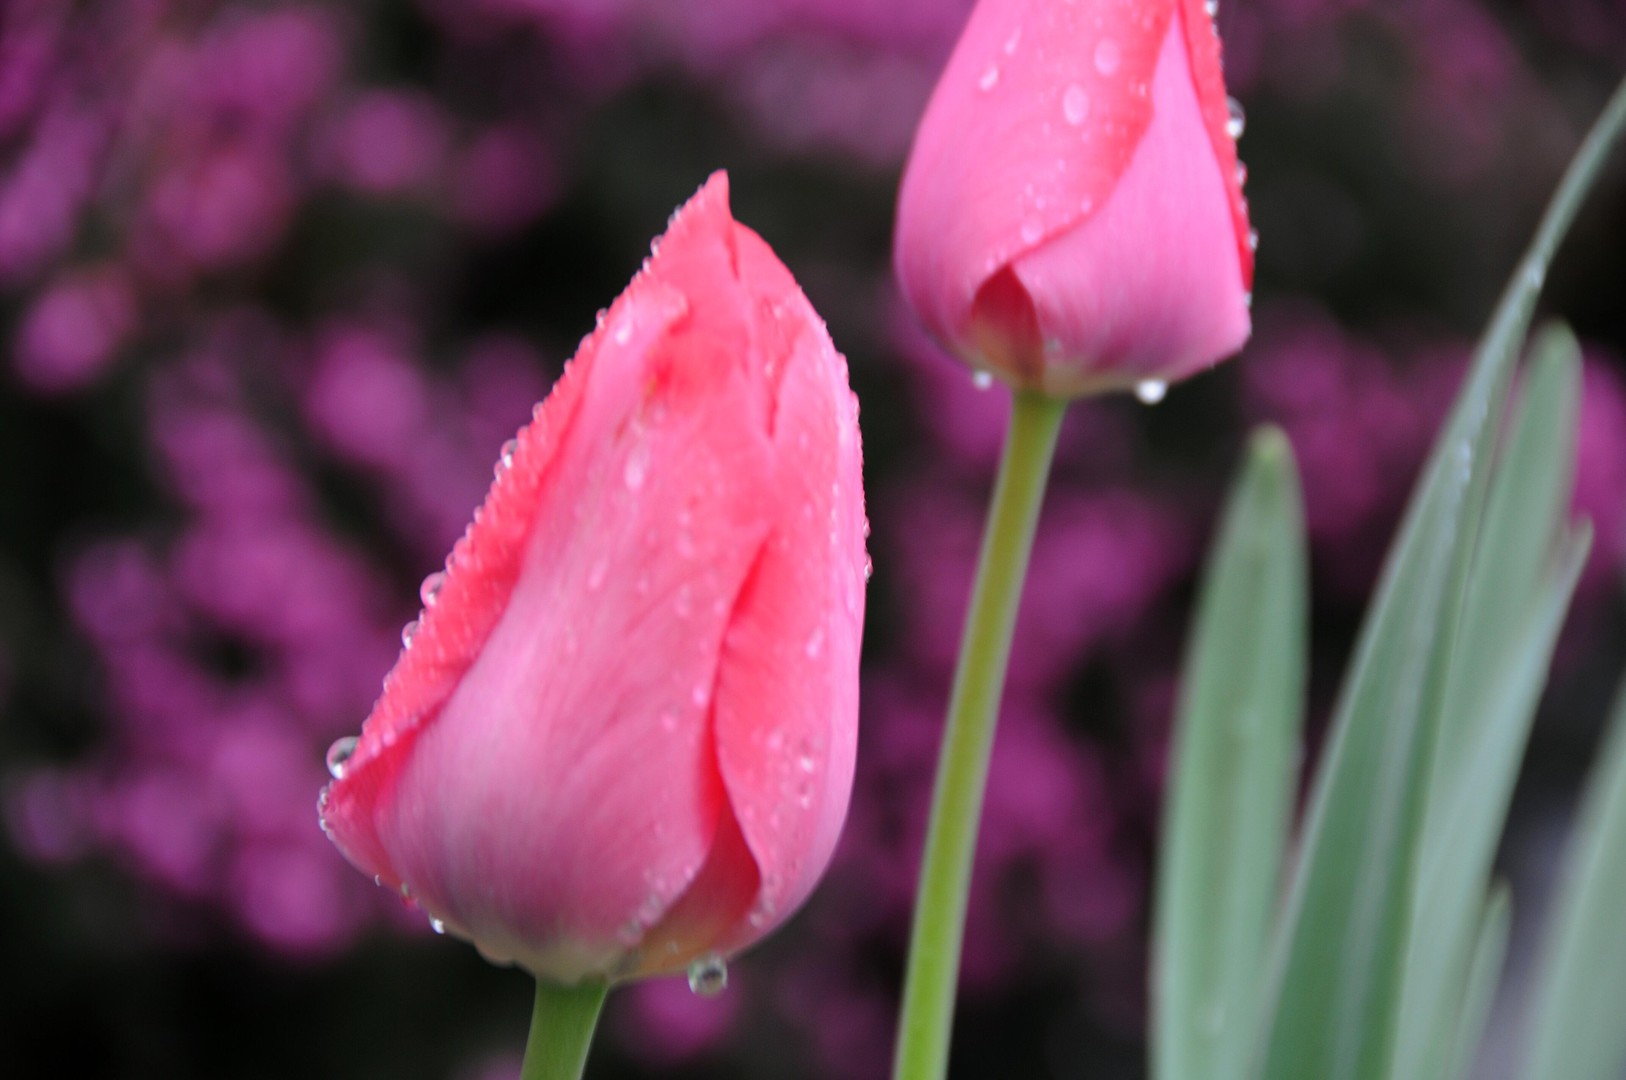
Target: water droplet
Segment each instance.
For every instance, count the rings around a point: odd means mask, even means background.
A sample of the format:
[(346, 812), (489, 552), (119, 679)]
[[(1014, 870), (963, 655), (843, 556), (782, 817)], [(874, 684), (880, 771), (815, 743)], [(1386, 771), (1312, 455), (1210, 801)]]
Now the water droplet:
[(1122, 57), (1121, 48), (1113, 38), (1104, 38), (1098, 43), (1094, 52), (1094, 65), (1098, 73), (1102, 76), (1109, 77), (1116, 73), (1120, 65)]
[(399, 893), (402, 900), (410, 905), (414, 902), (411, 888), (407, 883), (403, 882), (399, 888)]
[(1134, 391), (1135, 395), (1143, 404), (1152, 405), (1158, 403), (1165, 397), (1167, 390), (1167, 383), (1161, 380), (1144, 380), (1135, 384)]
[(1020, 233), (1022, 241), (1027, 244), (1032, 244), (1037, 242), (1043, 234), (1043, 227), (1041, 222), (1035, 218), (1024, 220), (1020, 227)]
[(503, 469), (510, 468), (513, 464), (518, 447), (518, 443), (517, 439), (510, 439), (505, 442), (501, 448), (500, 457), (500, 463)]
[(1219, 0), (1204, 0), (1204, 9), (1209, 18), (1212, 19), (1217, 15), (1219, 7)]
[(1259, 243), (1259, 235), (1257, 230), (1250, 228), (1247, 237), (1247, 245), (1250, 251), (1256, 251)]
[(826, 636), (822, 627), (814, 630), (805, 643), (804, 652), (809, 659), (815, 659), (821, 654)]
[(726, 962), (715, 953), (709, 953), (690, 964), (687, 972), (689, 987), (694, 994), (704, 997), (715, 997), (727, 988), (728, 974)]
[(401, 637), (403, 648), (410, 648), (413, 641), (419, 628), (419, 624), (418, 620), (412, 620), (403, 626)]
[(650, 452), (647, 443), (640, 441), (634, 445), (629, 454), (624, 469), (623, 478), (627, 488), (633, 491), (641, 489), (647, 477)]
[(1020, 43), (1022, 32), (1021, 27), (1016, 27), (1003, 45), (1003, 53), (1008, 57), (1014, 55)]
[(984, 370), (977, 370), (972, 373), (971, 380), (974, 387), (979, 390), (987, 390), (992, 387), (994, 380), (991, 372)]
[(1062, 104), (1064, 117), (1069, 124), (1077, 126), (1084, 122), (1090, 112), (1090, 98), (1084, 89), (1076, 84), (1068, 86), (1064, 92)]
[(866, 554), (863, 573), (866, 582), (872, 577), (874, 570), (873, 559)]
[(797, 758), (797, 766), (804, 773), (811, 774), (815, 771), (817, 762), (813, 755), (804, 753)]
[(437, 934), (445, 934), (445, 925), (443, 921), (430, 915), (429, 920), (430, 928)]
[(611, 335), (615, 345), (626, 345), (631, 337), (633, 328), (631, 316), (621, 318)]
[(664, 711), (659, 718), (659, 724), (662, 730), (667, 733), (671, 733), (676, 731), (678, 723), (677, 715), (671, 711)]
[(997, 84), (1000, 76), (999, 66), (995, 64), (989, 66), (982, 74), (978, 81), (979, 88), (985, 92), (991, 91)]
[(437, 571), (426, 576), (421, 583), (419, 595), (424, 608), (430, 608), (435, 604), (446, 577), (445, 572)]
[(708, 699), (709, 693), (709, 689), (707, 685), (703, 683), (697, 683), (693, 688), (691, 694), (691, 698), (694, 704), (699, 707), (704, 707)]
[(1248, 175), (1248, 171), (1246, 165), (1239, 160), (1236, 164), (1234, 174), (1236, 182), (1239, 187), (1245, 185)]
[(1253, 292), (1250, 290), (1244, 293), (1244, 298), (1245, 306), (1251, 308), (1253, 303)]
[(1245, 113), (1242, 105), (1234, 97), (1227, 97), (1227, 108), (1228, 114), (1225, 127), (1227, 135), (1234, 140), (1240, 138), (1245, 129), (1246, 121)]
[(594, 592), (602, 586), (607, 575), (608, 564), (606, 559), (601, 557), (592, 564), (586, 582), (587, 589)]
[(359, 741), (357, 736), (346, 736), (335, 741), (329, 748), (326, 755), (326, 765), (331, 776), (336, 779), (343, 779), (347, 771), (346, 764), (355, 751)]

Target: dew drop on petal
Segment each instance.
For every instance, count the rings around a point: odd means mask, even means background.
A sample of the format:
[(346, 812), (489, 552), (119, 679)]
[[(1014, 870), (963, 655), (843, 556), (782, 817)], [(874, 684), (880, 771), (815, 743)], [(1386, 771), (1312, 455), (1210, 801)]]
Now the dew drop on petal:
[(1246, 119), (1243, 107), (1234, 97), (1227, 97), (1227, 110), (1228, 114), (1225, 128), (1227, 135), (1234, 140), (1240, 138), (1245, 129)]
[(419, 624), (418, 620), (412, 620), (403, 626), (401, 634), (401, 639), (403, 648), (410, 648), (413, 641), (419, 628)]
[(1240, 187), (1245, 185), (1247, 180), (1248, 172), (1246, 165), (1239, 160), (1236, 164), (1234, 174), (1237, 185)]
[(1144, 380), (1135, 384), (1134, 391), (1135, 395), (1143, 404), (1152, 405), (1158, 403), (1165, 397), (1167, 390), (1167, 383), (1161, 380)]
[(1029, 218), (1020, 225), (1020, 233), (1022, 241), (1027, 244), (1032, 244), (1037, 242), (1043, 234), (1043, 225), (1037, 218)]
[(1219, 7), (1219, 0), (1204, 0), (1204, 10), (1211, 20), (1217, 15)]
[(1000, 71), (998, 65), (991, 65), (983, 72), (978, 81), (978, 88), (985, 92), (991, 91), (998, 83), (1000, 76)]
[(1122, 57), (1121, 48), (1117, 41), (1111, 38), (1104, 38), (1097, 45), (1094, 52), (1094, 65), (1098, 73), (1106, 78), (1115, 74), (1120, 66)]
[(437, 571), (426, 576), (421, 584), (419, 593), (421, 602), (425, 608), (433, 607), (446, 578), (445, 572)]
[(702, 997), (714, 997), (722, 993), (727, 987), (728, 975), (726, 962), (715, 953), (709, 953), (694, 961), (689, 967), (687, 974), (689, 986), (693, 993)]
[(1014, 55), (1021, 41), (1022, 31), (1020, 27), (1016, 27), (1003, 45), (1003, 53), (1008, 57)]
[(981, 390), (987, 390), (991, 388), (994, 380), (991, 372), (984, 370), (977, 370), (972, 373), (971, 380), (974, 388)]
[(500, 463), (503, 469), (510, 468), (513, 464), (518, 447), (518, 443), (517, 439), (509, 439), (503, 444), (500, 454)]
[(636, 491), (642, 488), (647, 477), (650, 453), (647, 443), (640, 441), (634, 445), (628, 456), (624, 469), (623, 478), (626, 486), (629, 490)]
[(1259, 235), (1257, 230), (1250, 228), (1247, 237), (1247, 244), (1250, 251), (1256, 251), (1259, 243)]
[(804, 652), (809, 659), (816, 659), (821, 653), (824, 645), (825, 635), (823, 627), (814, 630), (805, 643)]
[(357, 736), (347, 736), (336, 740), (329, 748), (326, 755), (326, 765), (331, 776), (336, 779), (343, 779), (346, 773), (346, 764), (355, 751), (359, 741)]
[(443, 921), (432, 916), (429, 919), (429, 925), (435, 934), (445, 934), (445, 925)]
[(1089, 115), (1090, 107), (1090, 98), (1084, 89), (1075, 83), (1067, 87), (1063, 95), (1062, 105), (1064, 117), (1069, 124), (1075, 126), (1081, 125)]

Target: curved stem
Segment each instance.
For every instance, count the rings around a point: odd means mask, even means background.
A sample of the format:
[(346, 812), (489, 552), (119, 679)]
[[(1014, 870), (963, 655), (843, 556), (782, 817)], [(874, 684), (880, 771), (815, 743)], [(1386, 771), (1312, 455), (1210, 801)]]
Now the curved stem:
[(910, 945), (893, 1080), (937, 1080), (945, 1075), (973, 857), (995, 728), (1018, 605), (1056, 440), (1067, 402), (1028, 391), (1017, 391), (983, 542), (957, 668), (937, 772)]
[(521, 1080), (580, 1080), (601, 1009), (608, 991), (608, 983), (588, 981), (574, 987), (561, 987), (538, 979), (532, 1019), (521, 1071)]

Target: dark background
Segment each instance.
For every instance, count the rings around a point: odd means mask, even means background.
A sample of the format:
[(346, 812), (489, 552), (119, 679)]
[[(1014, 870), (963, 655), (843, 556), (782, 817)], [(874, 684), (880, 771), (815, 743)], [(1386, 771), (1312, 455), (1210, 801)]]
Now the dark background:
[[(347, 867), (315, 827), (324, 747), (360, 725), (418, 595), (483, 492), (493, 460), (682, 200), (716, 167), (731, 171), (735, 215), (767, 237), (828, 321), (862, 402), (873, 556), (860, 768), (850, 823), (826, 884), (780, 935), (735, 961), (727, 994), (703, 1001), (676, 979), (615, 994), (592, 1066), (595, 1076), (884, 1076), (932, 757), (1004, 407), (916, 332), (889, 276), (891, 208), (911, 128), (969, 6), (966, 0), (420, 0), (392, 3), (11, 0), (0, 11), (0, 899), (0, 1070), (13, 1077), (512, 1077), (530, 1007), (525, 975), (491, 968)], [(1259, 248), (1255, 338), (1241, 357), (1146, 408), (1125, 397), (1075, 406), (1065, 430), (1021, 623), (982, 840), (956, 1041), (955, 1076), (1138, 1076), (1143, 1069), (1147, 893), (1170, 708), (1198, 562), (1247, 427), (1267, 419), (1285, 425), (1300, 456), (1315, 554), (1312, 729), (1319, 729), (1400, 502), (1475, 337), (1569, 155), (1622, 72), (1626, 8), (1619, 0), (1221, 0), (1230, 88), (1248, 109), (1242, 149)], [(1503, 853), (1519, 913), (1503, 1019), (1494, 1025), (1487, 1076), (1516, 1030), (1529, 939), (1626, 645), (1621, 579), (1626, 560), (1626, 175), (1615, 161), (1557, 261), (1545, 306), (1573, 323), (1588, 354), (1576, 504), (1598, 529)]]

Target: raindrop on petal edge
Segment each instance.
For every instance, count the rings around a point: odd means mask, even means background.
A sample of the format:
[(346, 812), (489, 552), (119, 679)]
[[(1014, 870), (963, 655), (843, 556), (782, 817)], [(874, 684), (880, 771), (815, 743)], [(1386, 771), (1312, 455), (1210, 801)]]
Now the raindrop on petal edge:
[(1151, 405), (1158, 403), (1165, 397), (1167, 390), (1167, 383), (1160, 380), (1143, 380), (1135, 385), (1134, 392), (1137, 398), (1144, 404)]
[(444, 572), (438, 571), (425, 576), (420, 587), (420, 600), (425, 608), (432, 607), (435, 603), (446, 576)]
[(326, 756), (326, 765), (332, 777), (336, 779), (343, 779), (346, 772), (346, 764), (348, 760), (354, 753), (359, 741), (356, 736), (346, 736), (335, 741), (328, 750)]
[(1246, 119), (1243, 107), (1235, 98), (1227, 97), (1227, 110), (1228, 114), (1225, 128), (1227, 135), (1234, 140), (1241, 137), (1245, 129)]
[(695, 960), (689, 967), (687, 972), (689, 987), (694, 994), (704, 997), (715, 997), (727, 988), (728, 972), (726, 962), (714, 952)]

